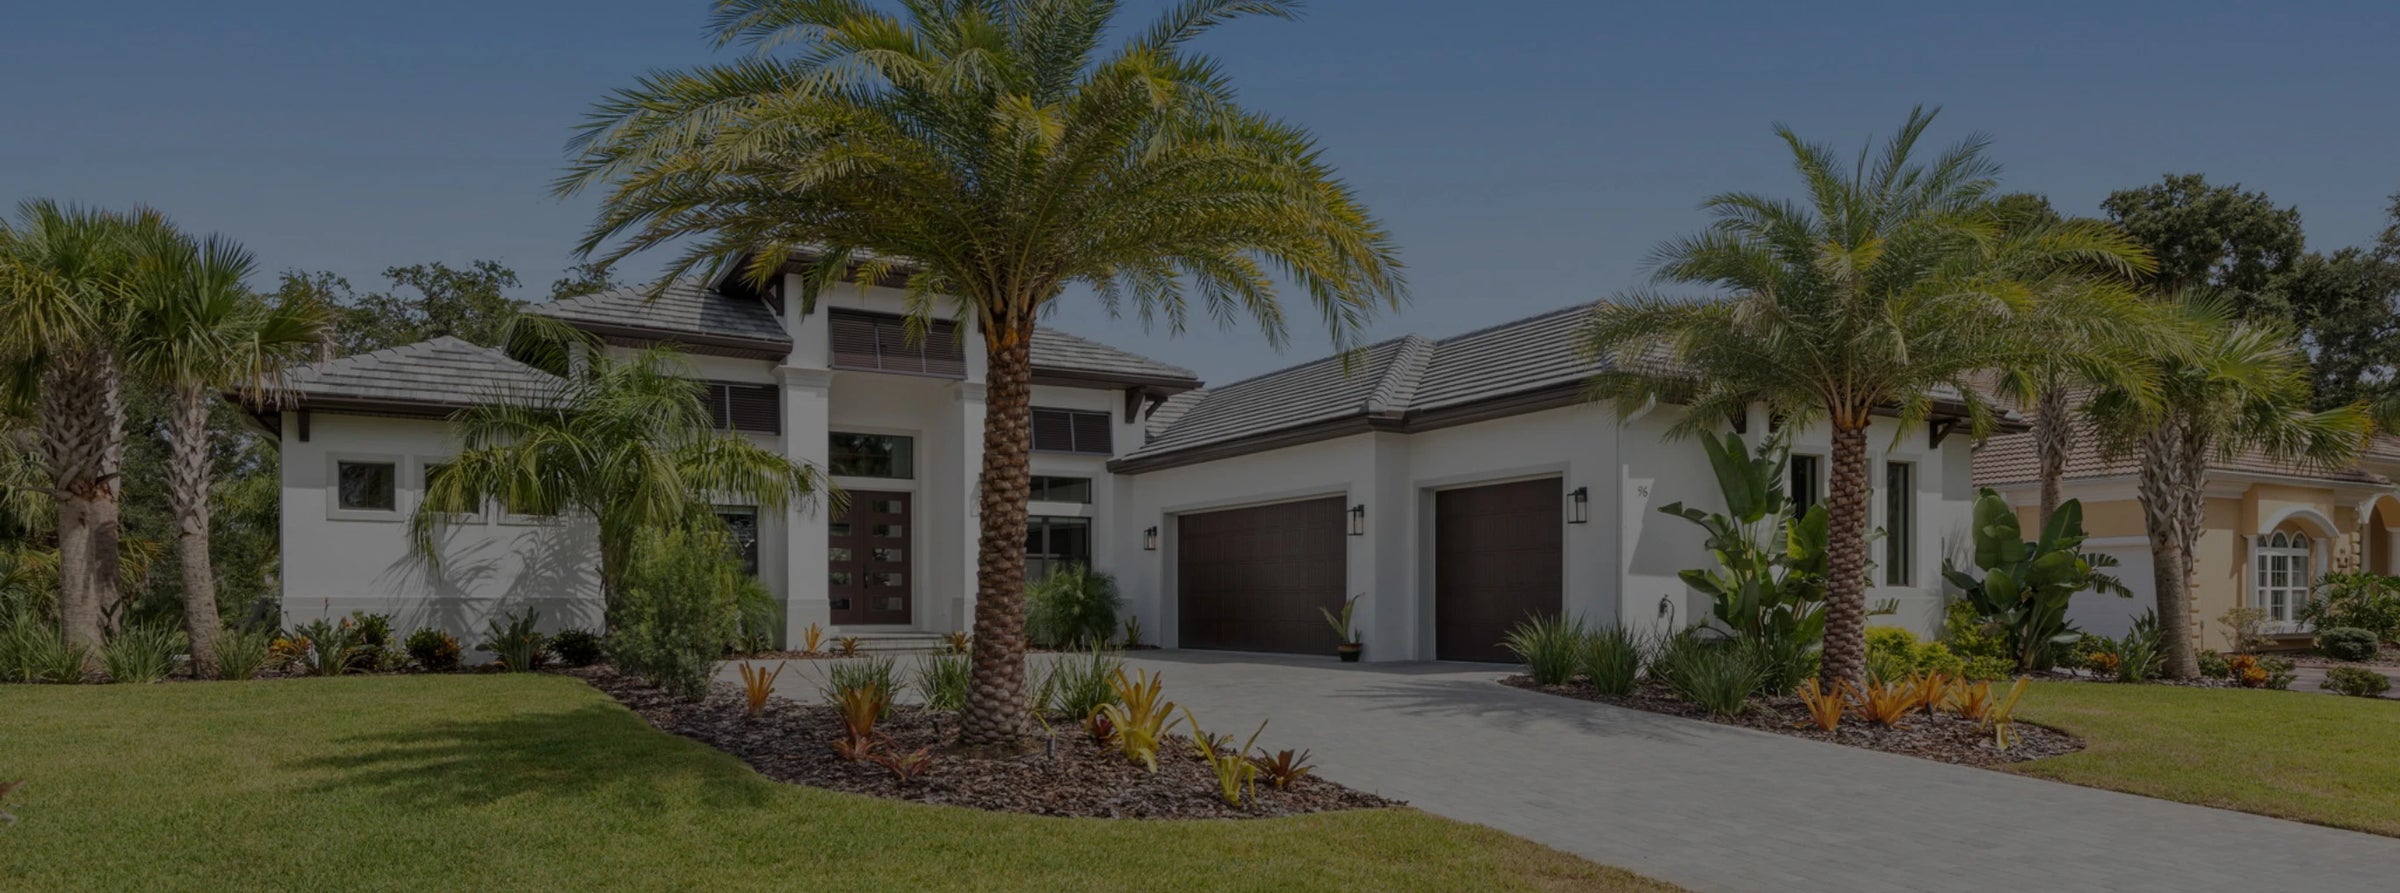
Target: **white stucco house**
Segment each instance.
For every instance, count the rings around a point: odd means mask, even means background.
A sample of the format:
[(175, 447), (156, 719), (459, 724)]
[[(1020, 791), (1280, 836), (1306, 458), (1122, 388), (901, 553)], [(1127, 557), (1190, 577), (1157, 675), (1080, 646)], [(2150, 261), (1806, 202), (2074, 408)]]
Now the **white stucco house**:
[[(1048, 329), (1036, 336), (1031, 565), (1081, 561), (1113, 574), (1151, 641), (1171, 647), (1329, 654), (1336, 638), (1317, 610), (1357, 594), (1368, 660), (1497, 659), (1499, 633), (1532, 611), (1656, 629), (1689, 625), (1707, 609), (1675, 576), (1708, 560), (1695, 527), (1655, 510), (1665, 503), (1718, 504), (1715, 486), (1698, 445), (1665, 437), (1679, 409), (1667, 406), (1625, 416), (1583, 398), (1592, 367), (1572, 344), (1583, 305), (1438, 340), (1409, 336), (1222, 386), (1206, 387), (1187, 370)], [(901, 337), (899, 292), (883, 287), (833, 289), (805, 314), (792, 279), (761, 294), (729, 282), (675, 287), (653, 301), (626, 289), (533, 307), (625, 349), (666, 342), (687, 351), (723, 426), (825, 470), (851, 496), (845, 513), (724, 506), (762, 580), (783, 606), (787, 638), (815, 622), (832, 633), (943, 632), (970, 626), (984, 368), (972, 335), (940, 326), (918, 344)], [(400, 629), (437, 624), (472, 640), (496, 612), (534, 608), (548, 627), (598, 625), (592, 536), (571, 518), (523, 518), (497, 505), (448, 529), (438, 570), (411, 555), (406, 526), (425, 481), (458, 447), (446, 416), (494, 394), (538, 394), (551, 379), (495, 350), (439, 338), (296, 369), (291, 398), (256, 415), (282, 443), (284, 608), (290, 621), (363, 609), (394, 614)], [(1872, 522), (1893, 532), (1876, 543), (1876, 600), (1896, 600), (1901, 614), (1878, 620), (1932, 632), (1941, 600), (1940, 562), (1960, 544), (1971, 499), (1971, 444), (1952, 413), (1905, 432), (1879, 422)], [(1823, 493), (1828, 439), (1822, 430), (1795, 432), (1794, 487), (1808, 498)], [(1738, 423), (1756, 438), (1770, 429), (1763, 410)]]

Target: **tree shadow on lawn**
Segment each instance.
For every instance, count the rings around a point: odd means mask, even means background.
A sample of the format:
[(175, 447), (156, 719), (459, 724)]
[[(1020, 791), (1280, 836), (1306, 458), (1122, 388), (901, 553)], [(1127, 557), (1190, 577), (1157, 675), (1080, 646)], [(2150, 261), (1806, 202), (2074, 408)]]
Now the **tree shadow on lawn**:
[(763, 806), (770, 800), (772, 788), (737, 760), (698, 743), (657, 731), (614, 704), (588, 704), (565, 710), (520, 711), (498, 718), (467, 720), (430, 718), (403, 728), (335, 740), (341, 753), (296, 761), (291, 768), (324, 777), (308, 787), (312, 793), (373, 788), (418, 808), (481, 806), (516, 797), (608, 802), (654, 814), (671, 808), (666, 793), (688, 791), (700, 808), (717, 809)]

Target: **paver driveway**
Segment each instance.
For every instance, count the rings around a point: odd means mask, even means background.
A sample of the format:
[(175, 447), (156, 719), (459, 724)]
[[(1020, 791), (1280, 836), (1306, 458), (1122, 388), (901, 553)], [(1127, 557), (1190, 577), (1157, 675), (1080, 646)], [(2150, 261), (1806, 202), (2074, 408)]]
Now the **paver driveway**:
[[(1312, 749), (1323, 775), (1450, 817), (1489, 825), (1609, 864), (1704, 891), (2263, 891), (2400, 891), (2400, 840), (1873, 752), (1522, 691), (1495, 684), (1506, 668), (1456, 664), (1357, 664), (1269, 656), (1169, 651), (1140, 653), (1131, 663), (1164, 673), (1168, 697), (1191, 708), (1212, 731), (1246, 735), (1264, 718), (1263, 746)], [(784, 673), (779, 692), (815, 701), (815, 673)]]

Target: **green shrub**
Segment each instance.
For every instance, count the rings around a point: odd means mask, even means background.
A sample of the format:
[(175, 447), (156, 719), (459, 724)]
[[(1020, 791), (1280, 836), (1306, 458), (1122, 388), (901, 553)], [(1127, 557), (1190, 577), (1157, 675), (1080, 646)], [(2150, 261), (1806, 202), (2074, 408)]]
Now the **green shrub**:
[(2146, 681), (2158, 674), (2163, 668), (2163, 649), (2154, 624), (2146, 630), (2139, 625), (2116, 643), (2115, 654), (2118, 659), (2114, 676), (2119, 682), (2138, 683)]
[(1030, 586), (1027, 593), (1026, 628), (1029, 641), (1038, 647), (1063, 649), (1082, 648), (1106, 643), (1116, 632), (1121, 603), (1113, 576), (1077, 564), (1060, 566)]
[(2319, 628), (2316, 637), (2316, 646), (2325, 656), (2342, 661), (2363, 661), (2373, 659), (2378, 653), (2380, 639), (2377, 633), (2367, 629), (2352, 627)]
[(2333, 667), (2326, 672), (2325, 687), (2329, 690), (2345, 695), (2361, 697), (2378, 697), (2390, 689), (2390, 680), (2380, 673), (2361, 667)]
[(1068, 716), (1080, 722), (1107, 705), (1119, 703), (1113, 680), (1124, 665), (1117, 652), (1094, 647), (1085, 652), (1064, 654), (1049, 662), (1034, 690), (1033, 707), (1037, 712)]
[(828, 662), (819, 691), (829, 703), (840, 701), (840, 692), (858, 690), (874, 686), (884, 693), (883, 703), (874, 717), (879, 720), (888, 712), (891, 698), (899, 693), (896, 660), (887, 654), (868, 657)]
[(2267, 657), (2260, 659), (2258, 665), (2267, 675), (2264, 687), (2276, 690), (2287, 690), (2297, 677), (2293, 661), (2281, 658)]
[(354, 625), (348, 617), (337, 621), (321, 618), (295, 628), (292, 632), (294, 636), (307, 642), (306, 647), (297, 654), (294, 664), (304, 675), (319, 676), (339, 675), (357, 670), (360, 655)]
[(1763, 697), (1781, 697), (1793, 694), (1804, 681), (1817, 675), (1820, 665), (1820, 650), (1817, 642), (1805, 642), (1789, 637), (1770, 637), (1766, 638), (1745, 638), (1738, 640), (1758, 674), (1758, 684), (1754, 694)]
[(1988, 681), (2008, 678), (2014, 674), (2015, 668), (2014, 662), (2004, 657), (1990, 656), (1977, 656), (1965, 660), (1961, 673), (1964, 678), (1971, 681)]
[(614, 612), (617, 626), (604, 647), (616, 666), (684, 698), (697, 701), (707, 693), (726, 643), (737, 631), (742, 604), (763, 588), (735, 558), (722, 525), (705, 524), (645, 533), (636, 544)]
[(598, 662), (602, 658), (604, 650), (603, 641), (598, 635), (587, 630), (570, 628), (562, 630), (551, 638), (548, 651), (565, 665), (571, 667), (586, 667)]
[(121, 683), (156, 683), (171, 675), (178, 665), (178, 659), (188, 648), (188, 637), (179, 627), (163, 621), (127, 623), (107, 638), (101, 650), (102, 664), (111, 681)]
[(1962, 599), (1952, 601), (1945, 610), (1944, 625), (1939, 641), (1952, 653), (1971, 665), (1980, 658), (2006, 659), (2010, 657), (2006, 637), (1997, 624), (1979, 615), (1972, 604)]
[(1967, 663), (1941, 642), (1924, 642), (1910, 630), (1898, 627), (1874, 626), (1864, 630), (1867, 647), (1866, 666), (1871, 676), (1878, 679), (1897, 681), (1928, 672), (1937, 672), (1954, 677), (1963, 675)]
[(1611, 695), (1630, 695), (1636, 688), (1645, 655), (1644, 645), (1639, 636), (1622, 625), (1611, 625), (1591, 631), (1583, 639), (1578, 667), (1598, 692)]
[(428, 671), (441, 672), (455, 669), (461, 660), (462, 647), (455, 637), (440, 629), (428, 627), (416, 630), (406, 639), (406, 649), (409, 656), (418, 666)]
[(951, 712), (962, 710), (965, 705), (970, 680), (971, 666), (969, 659), (961, 655), (926, 655), (918, 658), (915, 670), (914, 688), (925, 706), (930, 709)]
[(1680, 697), (1703, 707), (1718, 716), (1734, 716), (1746, 711), (1749, 697), (1758, 686), (1759, 671), (1749, 649), (1729, 640), (1709, 640), (1688, 631), (1667, 640), (1653, 663), (1653, 670), (1663, 684)]
[(2229, 659), (2222, 653), (2213, 649), (2203, 649), (2196, 654), (2200, 675), (2205, 678), (2228, 678), (2231, 674), (2231, 665)]
[(45, 617), (20, 608), (4, 631), (0, 631), (0, 676), (8, 681), (71, 684), (83, 681), (89, 656), (88, 648), (66, 646), (56, 626)]
[(2366, 630), (2382, 640), (2400, 639), (2400, 578), (2366, 573), (2326, 574), (2318, 579), (2311, 598), (2300, 608), (2299, 619), (2321, 630), (2331, 628), (2357, 628)]
[(547, 660), (547, 637), (538, 630), (538, 612), (529, 610), (522, 613), (511, 612), (489, 619), (485, 641), (477, 650), (492, 653), (503, 668), (511, 672), (530, 672), (541, 667)]
[(267, 665), (273, 633), (267, 629), (236, 626), (222, 630), (217, 642), (217, 679), (231, 681), (252, 679)]
[(351, 612), (350, 621), (355, 649), (353, 663), (355, 669), (372, 672), (377, 670), (396, 669), (402, 664), (401, 655), (391, 629), (391, 615), (366, 612), (362, 610)]
[(1531, 617), (1519, 623), (1505, 635), (1501, 644), (1526, 664), (1533, 682), (1538, 685), (1559, 685), (1567, 683), (1579, 668), (1586, 631), (1580, 621), (1571, 621), (1556, 615)]

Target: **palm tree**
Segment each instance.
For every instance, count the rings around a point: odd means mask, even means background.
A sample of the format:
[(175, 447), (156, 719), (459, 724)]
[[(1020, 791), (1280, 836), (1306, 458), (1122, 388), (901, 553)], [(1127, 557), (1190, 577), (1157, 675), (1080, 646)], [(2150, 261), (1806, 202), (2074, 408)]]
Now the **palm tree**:
[(1179, 331), (1197, 308), (1224, 325), (1246, 315), (1280, 348), (1286, 335), (1278, 278), (1303, 292), (1345, 348), (1374, 311), (1402, 300), (1403, 283), (1391, 238), (1332, 170), (1305, 129), (1240, 107), (1217, 63), (1186, 45), (1220, 23), (1243, 15), (1294, 16), (1293, 0), (1186, 0), (1114, 48), (1105, 46), (1118, 4), (1110, 0), (970, 0), (910, 3), (900, 17), (852, 0), (722, 0), (713, 23), (719, 44), (755, 44), (763, 53), (731, 64), (653, 75), (596, 106), (560, 192), (604, 188), (601, 215), (581, 246), (605, 263), (680, 239), (685, 247), (669, 268), (676, 275), (748, 256), (743, 275), (763, 286), (799, 258), (802, 306), (838, 282), (903, 281), (916, 328), (938, 315), (973, 322), (988, 356), (972, 684), (961, 737), (972, 746), (1017, 747), (1031, 731), (1024, 686), (1024, 549), (1028, 484), (1030, 341), (1037, 319), (1072, 286), (1090, 287), (1110, 313), (1126, 307)]
[(251, 254), (232, 242), (213, 237), (200, 244), (179, 233), (160, 231), (141, 247), (136, 274), (137, 292), (120, 352), (127, 374), (165, 390), (170, 401), (168, 480), (191, 656), (196, 675), (214, 676), (216, 638), (220, 627), (210, 535), (213, 445), (208, 412), (219, 392), (230, 387), (260, 397), (275, 390), (277, 370), (301, 359), (327, 341), (330, 311), (310, 300), (287, 300), (271, 305), (245, 286), (256, 265)]
[(1794, 424), (1829, 422), (1833, 441), (1822, 676), (1828, 685), (1863, 676), (1867, 527), (1867, 432), (1877, 414), (1896, 414), (1902, 431), (1917, 430), (1940, 400), (1961, 403), (1978, 430), (1988, 425), (1990, 409), (1970, 380), (1977, 373), (2016, 366), (2042, 345), (2017, 325), (2031, 305), (2026, 279), (2068, 264), (2131, 267), (2138, 255), (2121, 236), (2098, 226), (2010, 227), (1987, 203), (1998, 167), (1982, 155), (1987, 140), (1974, 136), (1921, 165), (1911, 155), (1934, 114), (1919, 108), (1882, 148), (1847, 171), (1832, 150), (1777, 127), (1809, 192), (1806, 204), (1745, 193), (1718, 194), (1703, 205), (1716, 219), (1705, 233), (1668, 242), (1654, 253), (1657, 282), (1712, 286), (1732, 294), (1693, 302), (1639, 290), (1598, 308), (1584, 335), (1589, 350), (1615, 361), (1595, 381), (1595, 393), (1628, 409), (1657, 400), (1684, 404), (1678, 433), (1702, 432), (1761, 403)]
[(2255, 452), (2283, 461), (2323, 464), (2349, 461), (2363, 446), (2373, 424), (2364, 404), (2312, 412), (2311, 364), (2291, 332), (2274, 323), (2236, 318), (2229, 303), (2215, 296), (2186, 293), (2171, 306), (2182, 315), (2187, 337), (2162, 340), (2153, 354), (2156, 394), (2148, 398), (2116, 388), (2102, 390), (2085, 406), (2112, 455), (2138, 454), (2137, 490), (2152, 555), (2158, 622), (2165, 635), (2167, 676), (2190, 679), (2198, 674), (2190, 590), (2193, 553), (2201, 531), (2209, 464)]
[(59, 550), (60, 623), (65, 641), (99, 651), (103, 610), (117, 601), (121, 554), (118, 523), (125, 418), (121, 375), (115, 350), (129, 304), (135, 243), (167, 224), (149, 210), (118, 214), (38, 200), (21, 202), (15, 223), (0, 225), (0, 361), (18, 400), (36, 394), (44, 457), (50, 472)]
[[(456, 414), (463, 450), (430, 479), (409, 527), (417, 553), (439, 565), (439, 534), (451, 517), (496, 500), (511, 513), (539, 515), (577, 514), (597, 523), (603, 602), (613, 610), (630, 557), (641, 532), (682, 524), (707, 511), (716, 499), (737, 499), (770, 512), (816, 497), (822, 485), (817, 470), (715, 428), (690, 374), (673, 350), (655, 349), (616, 359), (592, 343), (577, 343), (578, 367), (547, 392), (509, 397)], [(517, 330), (544, 325), (544, 321), (525, 319)]]

